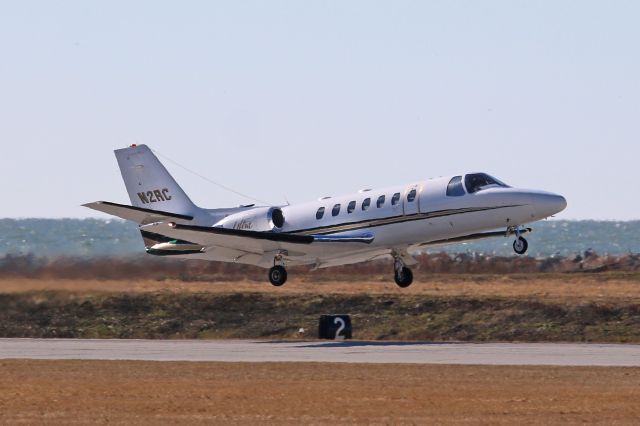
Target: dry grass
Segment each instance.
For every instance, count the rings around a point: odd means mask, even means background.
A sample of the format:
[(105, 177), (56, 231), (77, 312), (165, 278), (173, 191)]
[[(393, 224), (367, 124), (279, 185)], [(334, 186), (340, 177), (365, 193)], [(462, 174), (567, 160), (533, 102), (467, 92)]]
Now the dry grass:
[(258, 424), (479, 424), (538, 424), (561, 423), (637, 424), (640, 417), (640, 368), (526, 367), (340, 364), (326, 365), (309, 363), (295, 364), (170, 363), (113, 361), (40, 361), (0, 360), (0, 424)]
[(198, 282), (131, 280), (118, 280), (0, 279), (0, 335), (7, 337), (178, 338), (299, 338), (298, 329), (316, 330), (318, 315), (335, 312), (348, 312), (353, 316), (357, 338), (378, 340), (547, 341), (640, 342), (640, 281), (635, 274), (608, 273), (604, 274), (470, 275), (449, 275), (433, 276), (406, 289), (400, 289), (391, 282), (351, 282), (335, 281), (311, 282), (295, 279), (278, 289), (265, 282)]
[(0, 279), (0, 293), (17, 293), (48, 290), (72, 292), (82, 294), (105, 293), (155, 293), (159, 292), (180, 293), (261, 293), (290, 295), (301, 294), (360, 294), (383, 295), (414, 295), (521, 298), (560, 301), (609, 302), (620, 302), (631, 303), (640, 301), (640, 277), (636, 274), (538, 274), (494, 275), (468, 274), (431, 276), (405, 289), (398, 288), (390, 278), (386, 281), (365, 281), (355, 282), (333, 281), (312, 282), (293, 278), (280, 288), (275, 288), (267, 282), (248, 281), (228, 282), (187, 282), (172, 280), (163, 281), (143, 280), (80, 280), (9, 278)]

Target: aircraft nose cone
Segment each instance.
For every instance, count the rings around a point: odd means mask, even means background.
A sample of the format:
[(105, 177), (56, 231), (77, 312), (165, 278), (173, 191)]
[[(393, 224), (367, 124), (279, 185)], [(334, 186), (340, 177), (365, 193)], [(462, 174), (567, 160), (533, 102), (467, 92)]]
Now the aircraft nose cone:
[(566, 198), (560, 195), (555, 195), (555, 200), (554, 202), (556, 207), (558, 211), (556, 212), (560, 212), (567, 208), (567, 203)]
[(542, 216), (548, 217), (553, 215), (562, 211), (567, 207), (567, 203), (566, 199), (562, 196), (557, 194), (549, 193), (543, 194), (537, 194), (535, 197), (535, 202), (538, 212), (542, 213)]

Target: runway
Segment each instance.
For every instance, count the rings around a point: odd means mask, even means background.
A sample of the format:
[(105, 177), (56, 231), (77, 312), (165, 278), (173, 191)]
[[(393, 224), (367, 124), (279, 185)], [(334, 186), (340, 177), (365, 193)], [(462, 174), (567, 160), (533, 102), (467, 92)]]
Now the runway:
[(0, 359), (118, 360), (173, 361), (259, 362), (380, 363), (439, 364), (495, 365), (606, 366), (627, 366), (640, 367), (640, 345), (612, 344), (503, 343), (476, 344), (472, 343), (382, 342), (356, 341), (267, 341), (245, 340), (138, 340), (40, 339), (0, 339)]

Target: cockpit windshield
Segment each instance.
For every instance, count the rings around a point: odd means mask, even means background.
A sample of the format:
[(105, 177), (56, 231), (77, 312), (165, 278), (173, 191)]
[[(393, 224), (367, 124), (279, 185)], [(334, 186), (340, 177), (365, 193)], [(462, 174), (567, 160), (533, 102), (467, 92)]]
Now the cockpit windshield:
[(465, 176), (465, 185), (468, 193), (474, 193), (483, 189), (491, 187), (503, 187), (507, 188), (510, 187), (499, 180), (487, 174), (483, 173), (478, 173), (476, 174), (469, 174)]

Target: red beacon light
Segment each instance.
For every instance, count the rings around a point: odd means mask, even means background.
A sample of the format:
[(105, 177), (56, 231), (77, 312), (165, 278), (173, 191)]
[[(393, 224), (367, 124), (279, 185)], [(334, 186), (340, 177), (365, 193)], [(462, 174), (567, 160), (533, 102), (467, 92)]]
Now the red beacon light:
[(137, 144), (131, 144), (130, 147), (133, 148), (137, 147)]

